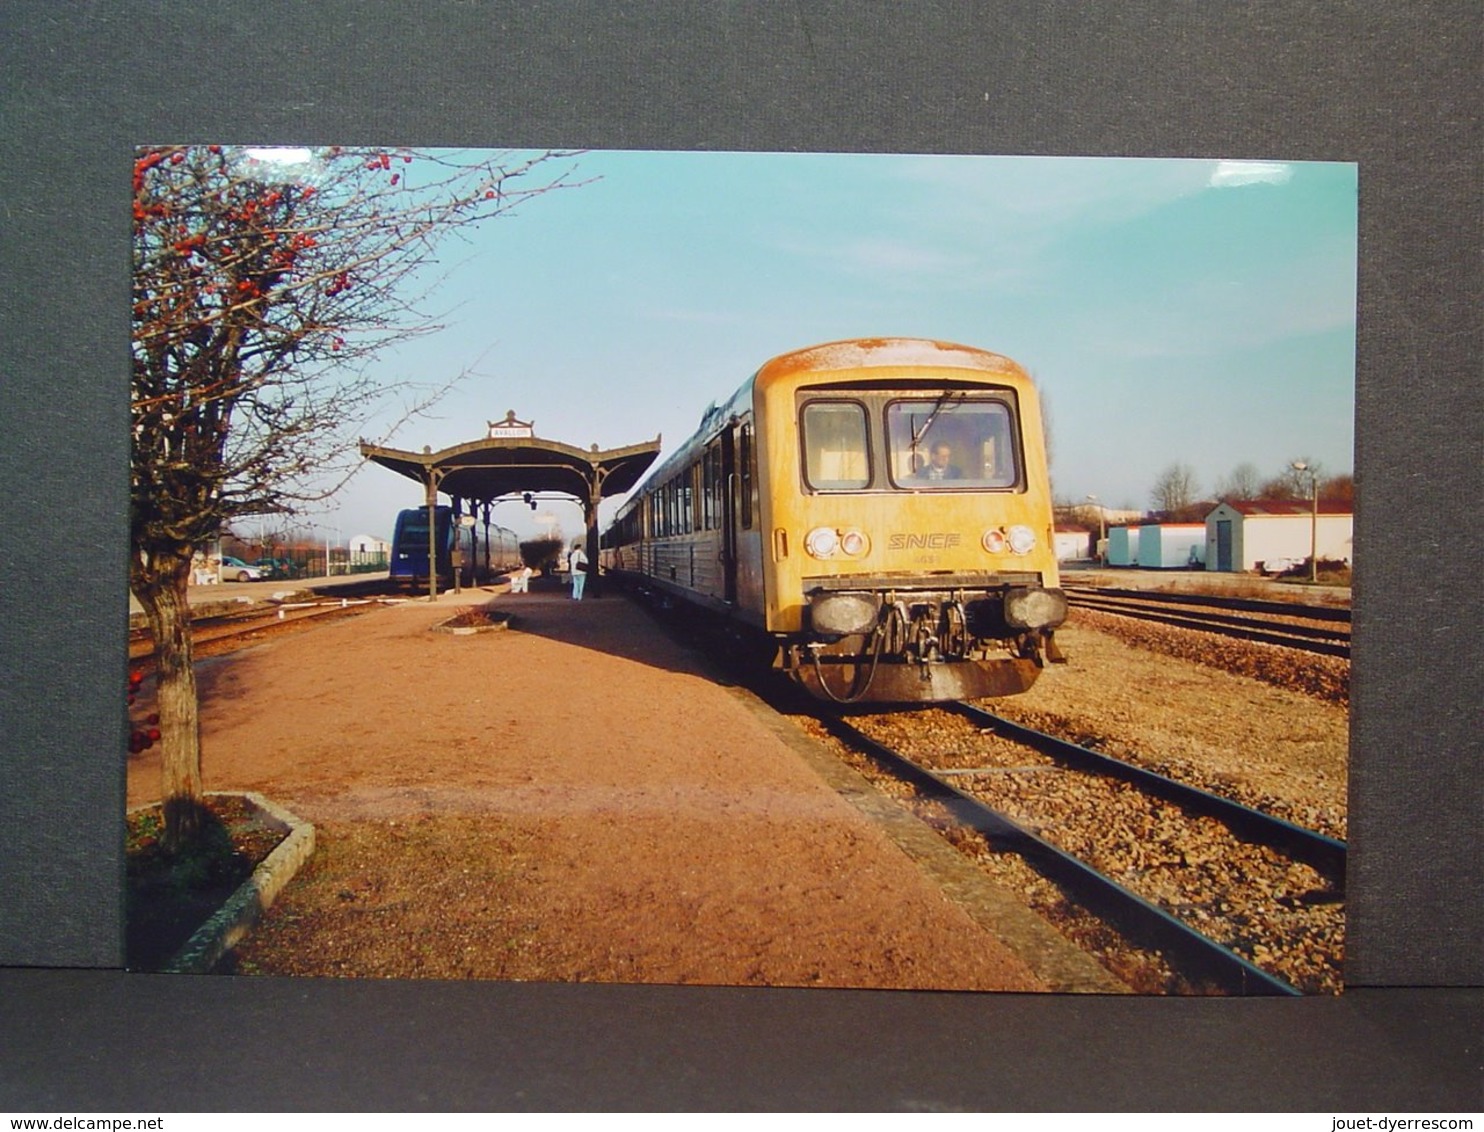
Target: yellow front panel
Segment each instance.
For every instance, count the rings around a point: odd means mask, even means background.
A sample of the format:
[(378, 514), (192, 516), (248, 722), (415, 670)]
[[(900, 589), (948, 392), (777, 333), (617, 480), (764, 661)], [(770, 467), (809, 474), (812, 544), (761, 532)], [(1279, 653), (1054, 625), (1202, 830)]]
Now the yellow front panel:
[[(809, 369), (759, 375), (754, 397), (760, 435), (760, 467), (767, 628), (778, 633), (803, 630), (803, 578), (873, 575), (917, 575), (916, 584), (931, 584), (932, 574), (1036, 574), (1044, 586), (1058, 586), (1042, 421), (1034, 386), (1012, 363), (1003, 363), (1011, 368), (980, 374), (962, 368), (898, 367), (820, 373)], [(796, 394), (800, 387), (825, 382), (832, 386), (864, 381), (908, 383), (934, 379), (955, 382), (982, 380), (986, 386), (1014, 389), (1018, 404), (1024, 490), (967, 491), (880, 491), (809, 493), (803, 489), (798, 448)], [(818, 559), (805, 551), (805, 535), (818, 526), (864, 533), (870, 546), (858, 556)], [(981, 542), (986, 530), (1025, 526), (1034, 533), (1036, 546), (1029, 554), (987, 552)], [(860, 468), (842, 467), (842, 476), (861, 475)]]

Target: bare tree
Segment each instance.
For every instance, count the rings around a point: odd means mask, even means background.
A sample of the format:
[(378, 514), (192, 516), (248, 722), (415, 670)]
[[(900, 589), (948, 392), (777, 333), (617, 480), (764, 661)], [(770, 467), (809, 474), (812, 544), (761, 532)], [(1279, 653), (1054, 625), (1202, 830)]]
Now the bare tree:
[(1168, 466), (1160, 473), (1151, 492), (1151, 501), (1157, 511), (1169, 514), (1183, 511), (1197, 501), (1198, 483), (1194, 470), (1185, 464), (1177, 462)]
[[(194, 836), (201, 820), (199, 719), (186, 593), (193, 552), (240, 517), (288, 514), (310, 499), (324, 497), (327, 470), (347, 469), (357, 434), (407, 386), (388, 388), (370, 377), (365, 363), (392, 342), (437, 328), (420, 306), (429, 289), (421, 283), (443, 237), (507, 212), (531, 197), (571, 183), (571, 154), (458, 154), (340, 148), (312, 151), (262, 151), (214, 146), (149, 146), (136, 154), (133, 183), (133, 333), (130, 586), (143, 608), (154, 637), (167, 847), (177, 848)], [(402, 411), (417, 411), (423, 390)]]
[[(1261, 498), (1277, 500), (1301, 500), (1310, 498), (1312, 490), (1311, 475), (1321, 482), (1325, 474), (1321, 465), (1305, 456), (1295, 458), (1277, 475), (1264, 482), (1260, 488)], [(1301, 469), (1293, 465), (1303, 465)]]
[(565, 537), (558, 532), (552, 534), (520, 542), (519, 549), (523, 564), (547, 574), (553, 571), (566, 543)]
[(1216, 490), (1216, 498), (1221, 501), (1258, 499), (1262, 483), (1258, 469), (1249, 462), (1244, 462), (1236, 467), (1226, 476), (1218, 480)]
[(1320, 484), (1320, 498), (1335, 503), (1345, 503), (1353, 506), (1354, 500), (1354, 478), (1352, 474), (1343, 473), (1322, 480)]

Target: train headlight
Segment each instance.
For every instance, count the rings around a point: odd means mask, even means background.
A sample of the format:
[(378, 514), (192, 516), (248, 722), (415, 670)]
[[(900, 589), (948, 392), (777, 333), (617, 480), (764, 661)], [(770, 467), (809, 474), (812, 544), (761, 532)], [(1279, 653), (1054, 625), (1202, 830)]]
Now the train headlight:
[(1024, 555), (1029, 553), (1036, 547), (1036, 537), (1034, 532), (1031, 528), (1021, 525), (1011, 526), (1007, 533), (1009, 545), (1012, 552), (1018, 555)]
[(874, 598), (858, 594), (813, 594), (810, 599), (811, 625), (815, 632), (825, 635), (836, 636), (867, 633), (876, 627), (877, 619), (877, 603)]
[(804, 544), (806, 550), (811, 556), (822, 559), (832, 556), (839, 547), (839, 537), (833, 528), (821, 527), (809, 531), (805, 537)]
[(869, 553), (871, 544), (868, 535), (856, 528), (837, 529), (828, 527), (818, 527), (809, 531), (804, 540), (805, 549), (813, 557), (821, 559), (835, 558), (842, 555), (851, 558), (859, 558)]
[(983, 534), (981, 544), (986, 551), (993, 554), (1004, 553), (1007, 543), (1005, 533), (998, 529), (990, 529)]
[(1056, 627), (1065, 620), (1067, 612), (1066, 598), (1060, 590), (1033, 588), (1012, 588), (1006, 593), (1004, 608), (1006, 622), (1014, 629), (1043, 629)]

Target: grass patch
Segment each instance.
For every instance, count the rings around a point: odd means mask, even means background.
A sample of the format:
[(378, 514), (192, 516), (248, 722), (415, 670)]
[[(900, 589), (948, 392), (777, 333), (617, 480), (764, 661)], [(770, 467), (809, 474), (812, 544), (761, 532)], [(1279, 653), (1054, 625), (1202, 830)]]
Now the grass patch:
[(162, 810), (157, 805), (131, 813), (127, 818), (125, 851), (126, 967), (134, 971), (160, 971), (201, 926), (215, 913), (288, 833), (282, 825), (238, 795), (215, 795), (204, 798), (201, 834), (192, 845), (177, 854), (166, 854), (161, 843), (164, 827)]

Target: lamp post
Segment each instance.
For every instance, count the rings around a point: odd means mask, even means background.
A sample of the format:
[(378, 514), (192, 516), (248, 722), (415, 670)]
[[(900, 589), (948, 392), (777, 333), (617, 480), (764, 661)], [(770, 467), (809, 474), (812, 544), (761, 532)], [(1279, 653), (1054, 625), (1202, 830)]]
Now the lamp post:
[(1291, 463), (1291, 467), (1301, 474), (1307, 472), (1311, 482), (1311, 533), (1310, 578), (1311, 584), (1317, 584), (1317, 530), (1318, 508), (1318, 485), (1316, 472), (1307, 462), (1300, 460)]
[[(332, 575), (332, 566), (333, 548), (338, 546), (340, 539), (340, 528), (312, 523), (307, 523), (311, 529), (320, 531), (323, 537), (325, 557), (324, 576), (328, 577)], [(312, 564), (312, 554), (309, 560)]]
[(1096, 504), (1099, 518), (1099, 536), (1095, 556), (1100, 566), (1103, 562), (1106, 537), (1105, 513), (1096, 494), (1087, 494), (1086, 499), (1090, 502)]

